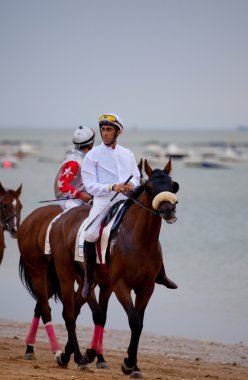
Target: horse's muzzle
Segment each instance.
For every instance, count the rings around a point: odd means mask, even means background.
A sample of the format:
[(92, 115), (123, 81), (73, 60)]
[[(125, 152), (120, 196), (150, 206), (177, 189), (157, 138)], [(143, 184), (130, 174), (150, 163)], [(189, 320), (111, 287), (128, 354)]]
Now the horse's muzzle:
[(159, 211), (160, 216), (168, 223), (171, 224), (177, 221), (176, 213), (176, 204), (172, 205), (171, 203), (167, 201), (162, 203), (160, 208)]
[(165, 221), (169, 224), (172, 224), (177, 221), (177, 217), (175, 215), (175, 217), (169, 220), (167, 220)]
[(16, 239), (17, 237), (17, 232), (18, 228), (16, 228), (7, 224), (5, 226), (5, 230), (8, 231), (12, 238)]

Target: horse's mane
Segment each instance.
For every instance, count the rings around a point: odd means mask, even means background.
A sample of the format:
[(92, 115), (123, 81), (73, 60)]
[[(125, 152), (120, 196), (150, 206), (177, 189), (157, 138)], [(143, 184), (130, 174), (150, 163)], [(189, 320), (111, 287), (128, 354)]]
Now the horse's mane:
[[(147, 181), (145, 182), (139, 186), (129, 193), (129, 196), (133, 198), (133, 199), (137, 199), (140, 194), (144, 191)], [(133, 203), (132, 199), (128, 199), (126, 202), (127, 205), (131, 205)]]
[(146, 185), (147, 181), (144, 182), (144, 183), (134, 189), (131, 193), (132, 197), (135, 199), (142, 193)]

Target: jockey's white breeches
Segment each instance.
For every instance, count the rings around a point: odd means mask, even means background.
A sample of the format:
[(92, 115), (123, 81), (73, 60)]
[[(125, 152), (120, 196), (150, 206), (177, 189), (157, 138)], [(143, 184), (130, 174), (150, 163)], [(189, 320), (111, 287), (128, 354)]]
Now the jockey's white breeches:
[(62, 210), (68, 210), (74, 207), (76, 207), (84, 204), (84, 202), (82, 200), (78, 199), (68, 199), (66, 200), (61, 200), (59, 203), (60, 207), (61, 205)]
[(107, 195), (103, 197), (94, 197), (92, 210), (90, 210), (89, 217), (88, 216), (86, 227), (94, 220), (94, 221), (91, 225), (86, 231), (85, 229), (85, 240), (89, 242), (95, 242), (98, 240), (101, 223), (104, 218), (109, 212), (112, 206), (116, 203), (123, 199), (125, 200), (127, 199), (122, 193), (118, 193), (117, 197), (112, 201), (110, 203), (110, 200), (113, 196), (113, 192), (111, 195)]

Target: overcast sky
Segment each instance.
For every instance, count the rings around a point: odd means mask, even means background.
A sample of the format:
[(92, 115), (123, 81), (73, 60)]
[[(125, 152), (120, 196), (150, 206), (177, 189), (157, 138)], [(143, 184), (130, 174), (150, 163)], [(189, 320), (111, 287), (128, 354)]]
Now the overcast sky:
[(0, 0), (0, 126), (59, 126), (71, 128), (83, 124), (94, 127), (100, 114), (113, 111), (121, 116), (126, 127), (177, 129), (233, 128), (241, 124), (248, 125), (248, 0)]

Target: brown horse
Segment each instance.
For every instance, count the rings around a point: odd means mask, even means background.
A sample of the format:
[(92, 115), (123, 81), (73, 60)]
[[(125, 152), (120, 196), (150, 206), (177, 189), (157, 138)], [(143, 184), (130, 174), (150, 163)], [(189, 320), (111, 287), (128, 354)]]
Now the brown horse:
[[(23, 220), (18, 232), (18, 242), (20, 253), (19, 271), (21, 280), (26, 288), (36, 301), (33, 319), (26, 340), (26, 351), (24, 357), (28, 359), (34, 359), (34, 346), (41, 317), (45, 326), (50, 343), (51, 350), (55, 355), (57, 361), (60, 366), (66, 366), (73, 351), (73, 347), (69, 341), (66, 345), (65, 354), (61, 353), (60, 347), (52, 324), (51, 315), (51, 310), (49, 304), (50, 297), (60, 298), (60, 287), (54, 265), (54, 260), (52, 256), (44, 254), (46, 233), (49, 224), (62, 211), (59, 205), (50, 205), (36, 209)], [(80, 268), (80, 280), (81, 286), (74, 295), (75, 318), (79, 315), (81, 307), (86, 301), (81, 296), (83, 280), (83, 272)], [(76, 207), (76, 213), (80, 216), (81, 220), (88, 216), (90, 206), (84, 206)], [(90, 305), (92, 304), (99, 308), (94, 300), (94, 293), (87, 301)], [(80, 364), (80, 369), (87, 369), (87, 364), (83, 357)], [(102, 360), (103, 364), (98, 365), (104, 367), (104, 360)], [(51, 234), (57, 220), (51, 229)], [(79, 275), (74, 275), (75, 281)], [(65, 215), (61, 215), (61, 219), (65, 217)], [(66, 212), (70, 214), (72, 210)], [(61, 256), (57, 259), (61, 260)]]
[[(154, 290), (156, 277), (160, 270), (162, 263), (162, 258), (159, 235), (163, 218), (168, 223), (176, 222), (176, 194), (180, 186), (170, 178), (171, 167), (170, 159), (163, 170), (158, 169), (152, 170), (146, 159), (144, 165), (148, 180), (135, 191), (127, 203), (128, 207), (119, 226), (113, 234), (109, 246), (107, 262), (109, 271), (107, 276), (105, 270), (96, 265), (94, 276), (95, 283), (100, 287), (99, 299), (100, 311), (96, 309), (94, 314), (95, 330), (92, 342), (91, 349), (87, 349), (84, 359), (89, 362), (94, 360), (95, 355), (102, 351), (103, 328), (105, 324), (108, 305), (110, 296), (113, 290), (127, 314), (131, 331), (131, 338), (128, 350), (128, 357), (124, 359), (122, 366), (123, 373), (129, 374), (133, 377), (143, 377), (137, 365), (137, 355), (140, 336), (143, 328), (143, 320), (146, 307)], [(55, 223), (50, 235), (50, 242), (56, 268), (60, 283), (63, 306), (63, 315), (68, 333), (69, 350), (61, 360), (69, 360), (70, 351), (74, 351), (74, 360), (80, 365), (82, 358), (77, 341), (75, 312), (74, 307), (74, 282), (75, 276), (79, 275), (80, 290), (82, 285), (81, 269), (74, 259), (75, 244), (77, 231), (82, 219), (76, 209), (73, 209)], [(134, 304), (131, 297), (131, 290), (134, 290), (136, 296)]]
[(3, 258), (5, 246), (4, 231), (8, 231), (12, 238), (16, 238), (18, 228), (19, 228), (21, 213), (22, 205), (19, 198), (22, 190), (22, 186), (21, 184), (17, 190), (5, 189), (0, 182), (0, 265)]
[(27, 344), (25, 358), (30, 359), (34, 357), (34, 351), (33, 347), (35, 343), (37, 330), (39, 325), (40, 317), (45, 325), (50, 342), (52, 352), (56, 352), (60, 350), (60, 346), (56, 339), (51, 320), (51, 312), (48, 301), (55, 294), (55, 287), (58, 287), (56, 293), (59, 294), (59, 288), (53, 264), (50, 260), (50, 255), (45, 255), (44, 252), (46, 232), (49, 224), (62, 210), (60, 206), (56, 205), (50, 205), (36, 209), (24, 219), (19, 228), (17, 237), (20, 254), (19, 271), (20, 277), (24, 285), (36, 301), (36, 304), (33, 318), (29, 333), (26, 339)]

